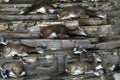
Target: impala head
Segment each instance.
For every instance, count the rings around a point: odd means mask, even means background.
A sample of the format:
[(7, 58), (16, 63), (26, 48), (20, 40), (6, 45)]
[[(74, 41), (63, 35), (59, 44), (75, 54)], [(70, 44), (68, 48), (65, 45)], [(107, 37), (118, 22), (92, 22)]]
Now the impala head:
[(73, 32), (75, 33), (82, 36), (87, 36), (87, 34), (83, 28), (80, 28), (80, 26), (77, 26), (75, 31)]
[(97, 62), (102, 62), (102, 59), (100, 55), (96, 53), (92, 53), (93, 56)]
[(87, 52), (87, 51), (84, 46), (81, 45), (76, 47), (73, 49), (74, 54), (82, 54), (83, 52)]
[(105, 19), (107, 18), (107, 14), (101, 10), (97, 10), (99, 11), (95, 11), (97, 12), (94, 14), (98, 15), (96, 16), (103, 19)]
[(3, 36), (0, 36), (0, 44), (7, 45), (8, 43), (7, 39)]

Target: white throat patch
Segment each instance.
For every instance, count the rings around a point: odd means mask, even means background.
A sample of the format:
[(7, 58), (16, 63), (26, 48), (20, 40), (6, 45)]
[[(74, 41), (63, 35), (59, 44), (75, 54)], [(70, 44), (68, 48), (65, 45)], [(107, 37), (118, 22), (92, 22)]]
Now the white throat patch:
[(22, 10), (17, 14), (23, 14), (25, 12)]
[(112, 71), (114, 70), (116, 66), (114, 65), (111, 66), (113, 67), (107, 68)]
[(46, 10), (45, 7), (42, 7), (36, 10), (36, 11), (44, 14), (45, 12), (46, 14)]
[(24, 76), (26, 74), (24, 70), (20, 75), (20, 76)]
[(105, 14), (99, 14), (98, 17), (105, 19), (107, 18), (107, 15)]
[(0, 44), (7, 45), (7, 43), (5, 42), (0, 42), (2, 43)]
[(49, 9), (50, 14), (51, 13), (54, 13), (56, 11), (53, 9)]
[(57, 36), (57, 35), (54, 31), (53, 34), (52, 32), (48, 38), (56, 38)]
[(85, 72), (82, 70), (75, 70), (73, 74), (73, 75), (77, 75), (82, 74)]
[(7, 3), (8, 2), (11, 0), (2, 0)]
[(101, 64), (99, 65), (94, 69), (102, 69), (103, 68)]
[(97, 56), (96, 61), (101, 62), (102, 62), (102, 61), (101, 57), (98, 57)]
[(17, 77), (13, 71), (10, 71), (9, 74), (10, 77)]
[(4, 79), (8, 77), (5, 72), (5, 68), (4, 70), (1, 66), (0, 69), (0, 70), (2, 78)]

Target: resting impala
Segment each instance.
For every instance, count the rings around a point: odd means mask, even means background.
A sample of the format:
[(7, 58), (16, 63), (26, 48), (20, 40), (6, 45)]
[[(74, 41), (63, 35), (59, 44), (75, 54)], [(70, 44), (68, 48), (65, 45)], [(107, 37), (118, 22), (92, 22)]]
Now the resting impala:
[(15, 77), (13, 78), (21, 77), (26, 75), (26, 72), (24, 67), (22, 63), (16, 62), (6, 62), (2, 64), (0, 68), (2, 78)]
[[(73, 63), (68, 63), (67, 67), (67, 72), (72, 75), (79, 75), (84, 73), (89, 73), (90, 72), (90, 73), (94, 73), (94, 69), (97, 67), (98, 63), (100, 60), (99, 60), (99, 56), (98, 56), (93, 53), (92, 55), (90, 54), (89, 56), (86, 57), (87, 57), (81, 60), (76, 62), (73, 62)], [(99, 66), (98, 69), (99, 69)], [(92, 72), (91, 72), (92, 71)]]
[(28, 53), (33, 52), (44, 53), (44, 50), (41, 48), (32, 47), (22, 44), (9, 44), (5, 46), (4, 46), (2, 50), (2, 53), (1, 54), (5, 57), (9, 57), (17, 55), (18, 56), (28, 56)]
[(69, 36), (76, 34), (74, 35), (78, 35), (87, 36), (87, 35), (82, 28), (78, 27), (74, 29), (70, 29), (67, 27), (63, 25), (59, 24), (55, 25), (52, 25), (45, 27), (40, 31), (42, 35), (42, 37), (47, 38), (59, 38), (57, 37), (62, 38), (66, 38), (71, 37)]
[(68, 7), (64, 8), (59, 12), (58, 17), (58, 18), (63, 19), (69, 19), (73, 18), (86, 17), (93, 17), (106, 18), (107, 16), (102, 10), (98, 10), (98, 11), (91, 10), (81, 6), (77, 6), (73, 7)]
[(25, 15), (31, 13), (31, 12), (45, 14), (51, 14), (55, 12), (55, 9), (53, 5), (47, 4), (42, 5), (40, 4), (34, 4), (24, 10), (22, 10), (17, 14), (24, 14)]
[(5, 38), (1, 38), (0, 41), (0, 43), (4, 45), (2, 49), (1, 55), (5, 57), (11, 57), (16, 55), (19, 56), (28, 56), (28, 53), (33, 52), (44, 53), (44, 50), (40, 47), (33, 47), (22, 44), (12, 44), (14, 43), (8, 44), (8, 42)]

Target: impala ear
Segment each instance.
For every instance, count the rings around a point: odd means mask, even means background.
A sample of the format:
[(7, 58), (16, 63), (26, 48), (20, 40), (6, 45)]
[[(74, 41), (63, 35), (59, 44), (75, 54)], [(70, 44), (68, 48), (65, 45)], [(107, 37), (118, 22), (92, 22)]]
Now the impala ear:
[(0, 65), (0, 70), (2, 78), (4, 79), (8, 77), (5, 69), (3, 69)]
[(3, 69), (0, 65), (0, 69), (2, 72)]
[(98, 10), (98, 12), (97, 10), (95, 14), (100, 18), (105, 19), (107, 18), (107, 14), (102, 10)]
[(26, 74), (26, 72), (24, 71), (19, 75), (21, 76), (25, 76)]
[(77, 28), (79, 29), (81, 35), (86, 36), (88, 36), (86, 32), (83, 28), (79, 28), (81, 29)]

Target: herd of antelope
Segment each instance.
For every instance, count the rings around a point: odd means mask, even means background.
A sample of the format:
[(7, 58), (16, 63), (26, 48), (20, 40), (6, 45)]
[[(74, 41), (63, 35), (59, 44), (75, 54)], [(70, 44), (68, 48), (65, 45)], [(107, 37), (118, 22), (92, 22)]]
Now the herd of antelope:
[(88, 52), (84, 46), (78, 46), (73, 49), (73, 52), (75, 55), (79, 55), (80, 56), (78, 61), (70, 63), (68, 63), (66, 70), (69, 74), (74, 75), (78, 75), (83, 74), (92, 73), (96, 76), (100, 77), (101, 79), (102, 80), (106, 80), (101, 78), (103, 78), (104, 77), (105, 79), (105, 75), (112, 73), (114, 71), (119, 71), (119, 57), (117, 55), (109, 54), (103, 54), (96, 52)]
[[(39, 62), (43, 64), (44, 65), (44, 60), (41, 60), (42, 56), (41, 58), (39, 55), (46, 54), (46, 52), (44, 48), (40, 47), (33, 47), (23, 44), (17, 44), (9, 43), (7, 39), (3, 36), (1, 36), (0, 39), (0, 46), (2, 46), (1, 51), (1, 57), (6, 58), (4, 59), (10, 58), (15, 59), (13, 58), (18, 58), (20, 62), (5, 62), (0, 65), (0, 74), (3, 79), (12, 77), (15, 78), (26, 76), (28, 75), (28, 73), (26, 67), (23, 65), (27, 65), (31, 68), (33, 68), (37, 66), (38, 65), (40, 65)], [(103, 54), (96, 52), (92, 52), (88, 51), (86, 47), (79, 45), (81, 46), (77, 46), (70, 51), (72, 51), (72, 55), (76, 56), (77, 61), (69, 62), (65, 65), (64, 64), (65, 68), (64, 72), (68, 74), (73, 76), (76, 75), (86, 74), (91, 73), (98, 77), (99, 77), (103, 80), (105, 80), (105, 75), (106, 75), (113, 72), (114, 71), (119, 71), (120, 67), (119, 62), (119, 57), (116, 55), (107, 54)], [(29, 7), (25, 8), (24, 10), (20, 10), (16, 12), (16, 13), (20, 15), (34, 14), (52, 14), (57, 13), (58, 20), (66, 20), (83, 18), (96, 17), (102, 19), (106, 19), (107, 17), (106, 13), (105, 13), (101, 10), (92, 10), (82, 6), (72, 6), (63, 8), (59, 11), (57, 11), (57, 5), (45, 4), (34, 4)], [(73, 35), (75, 35), (87, 37), (88, 35), (85, 30), (78, 25), (78, 26), (75, 27), (77, 28), (71, 29), (66, 26), (62, 24), (57, 24), (53, 25), (50, 25), (41, 29), (40, 32), (41, 33), (40, 36), (44, 38), (69, 38)], [(46, 55), (44, 58), (46, 58), (48, 62), (53, 63), (52, 67), (48, 68), (41, 67), (41, 69), (48, 70), (50, 70), (54, 68), (57, 64), (55, 59), (51, 61), (50, 58), (55, 58), (57, 57), (53, 54), (51, 55)], [(72, 59), (72, 56), (68, 55), (67, 56), (67, 60)], [(28, 56), (32, 54), (37, 55), (39, 56)], [(78, 0), (69, 0), (72, 1), (80, 1)], [(49, 64), (47, 64), (44, 66), (49, 66)], [(4, 0), (7, 2), (10, 0)], [(63, 1), (65, 0), (60, 0)]]
[[(91, 52), (87, 50), (87, 48), (82, 45), (74, 47), (71, 51), (72, 51), (72, 55), (66, 55), (68, 60), (72, 59), (73, 55), (78, 57), (75, 57), (76, 60), (71, 62), (67, 62), (67, 63), (65, 66), (64, 64), (65, 68), (64, 72), (70, 75), (78, 75), (91, 73), (98, 77), (100, 77), (102, 80), (103, 76), (105, 79), (105, 75), (106, 75), (113, 72), (114, 71), (119, 71), (119, 56), (111, 54), (103, 54), (96, 52)], [(11, 78), (9, 77), (16, 78), (26, 76), (28, 72), (25, 66), (23, 65), (27, 65), (31, 68), (36, 67), (38, 65), (42, 65), (40, 64), (41, 62), (44, 66), (44, 62), (47, 62), (41, 59), (42, 57), (39, 55), (44, 54), (46, 54), (45, 49), (42, 48), (38, 49), (22, 44), (17, 44), (9, 43), (2, 35), (1, 40), (1, 45), (3, 45), (1, 51), (1, 57), (6, 58), (4, 59), (12, 58), (14, 60), (16, 58), (18, 58), (20, 62), (12, 62), (8, 61), (1, 64), (0, 66), (0, 70), (2, 78)], [(50, 54), (43, 57), (45, 58), (46, 58), (48, 62), (45, 66), (49, 66), (50, 64), (48, 63), (53, 63), (53, 65), (51, 67), (47, 68), (42, 67), (41, 69), (47, 70), (51, 70), (57, 67), (54, 67), (58, 64), (57, 61), (57, 59), (53, 59), (54, 58), (56, 58), (54, 54)], [(32, 54), (35, 53), (34, 55), (39, 54), (36, 56), (30, 56), (28, 55)], [(55, 61), (56, 63), (53, 62)], [(52, 61), (51, 60), (52, 57)]]
[[(31, 6), (24, 9), (25, 10), (20, 10), (16, 12), (17, 14), (21, 15), (36, 14), (43, 14), (47, 15), (49, 14), (53, 14), (57, 15), (57, 19), (55, 20), (69, 20), (73, 19), (86, 18), (97, 18), (95, 17), (102, 19), (106, 19), (107, 17), (106, 13), (104, 11), (100, 10), (93, 10), (86, 7), (80, 6), (74, 6), (64, 7), (59, 10), (56, 10), (60, 7), (56, 6), (59, 4), (35, 4), (31, 5)], [(86, 37), (87, 35), (86, 31), (80, 26), (79, 25), (75, 27), (77, 28), (73, 29), (70, 29), (66, 26), (63, 24), (55, 24), (53, 25), (49, 25), (46, 27), (42, 27), (44, 28), (40, 29), (40, 36), (44, 38), (68, 38), (72, 36), (70, 35), (77, 35)]]

